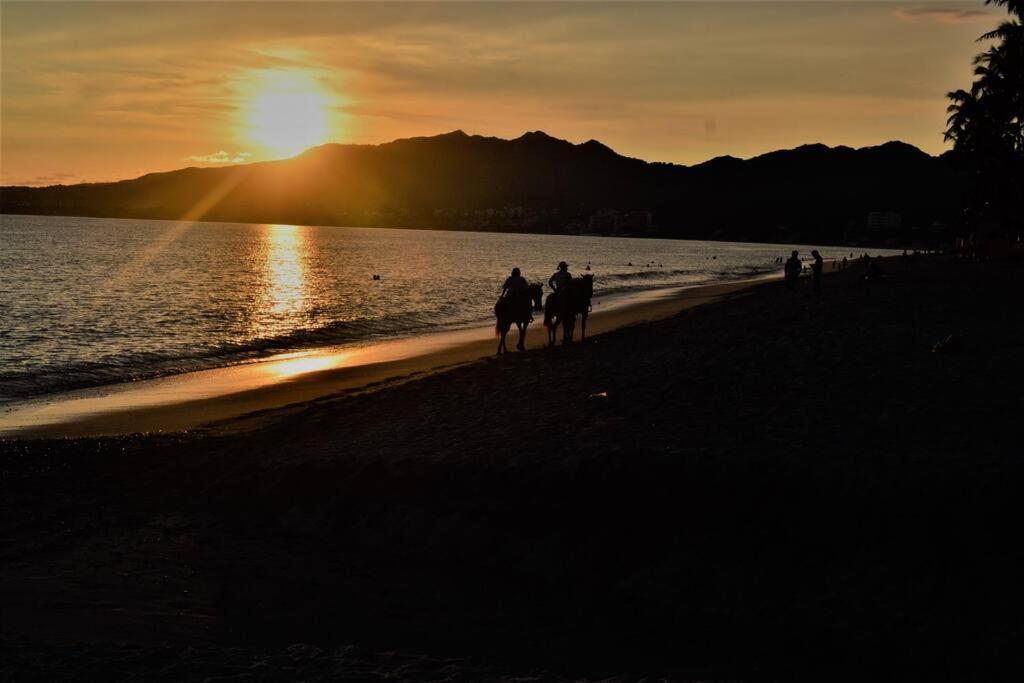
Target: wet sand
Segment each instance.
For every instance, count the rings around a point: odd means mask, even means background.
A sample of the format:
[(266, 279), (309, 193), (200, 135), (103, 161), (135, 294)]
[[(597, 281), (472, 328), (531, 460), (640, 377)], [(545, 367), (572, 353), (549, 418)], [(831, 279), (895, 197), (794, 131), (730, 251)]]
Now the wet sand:
[(0, 672), (13, 680), (652, 680), (1006, 680), (1023, 666), (1020, 520), (1024, 515), (1020, 420), (1024, 381), (1024, 308), (1019, 304), (1024, 262), (969, 263), (926, 258), (886, 263), (884, 280), (864, 283), (857, 269), (827, 277), (820, 300), (804, 290), (795, 300), (776, 282), (654, 322), (622, 327), (580, 344), (470, 363), (369, 392), (339, 392), (229, 432), (0, 442)]
[[(496, 341), (492, 327), (481, 327), (339, 350), (331, 349), (285, 354), (254, 363), (60, 395), (32, 402), (0, 413), (0, 438), (38, 438), (87, 437), (139, 433), (181, 432), (215, 424), (218, 430), (251, 428), (259, 419), (274, 418), (271, 412), (348, 391), (376, 389), (495, 355)], [(588, 323), (587, 335), (594, 336), (629, 325), (666, 318), (685, 310), (730, 296), (776, 278), (771, 277), (639, 293), (623, 301), (598, 299)], [(526, 347), (535, 349), (548, 343), (540, 312), (528, 331)], [(514, 354), (518, 333), (513, 327), (507, 344)]]

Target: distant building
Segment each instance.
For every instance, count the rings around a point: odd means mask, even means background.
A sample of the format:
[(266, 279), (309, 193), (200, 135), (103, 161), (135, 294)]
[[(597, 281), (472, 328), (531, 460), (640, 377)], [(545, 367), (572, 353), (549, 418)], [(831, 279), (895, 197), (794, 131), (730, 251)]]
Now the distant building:
[(867, 221), (867, 226), (870, 231), (875, 232), (883, 230), (896, 229), (902, 227), (902, 217), (900, 213), (888, 211), (872, 212), (868, 214)]
[(617, 232), (617, 216), (618, 212), (614, 209), (603, 208), (597, 210), (589, 216), (588, 223), (588, 231), (595, 232), (612, 233)]
[(642, 210), (621, 211), (617, 209), (607, 208), (602, 208), (597, 210), (588, 217), (588, 231), (609, 234), (631, 233), (630, 234), (651, 232), (653, 227), (653, 217), (651, 212)]

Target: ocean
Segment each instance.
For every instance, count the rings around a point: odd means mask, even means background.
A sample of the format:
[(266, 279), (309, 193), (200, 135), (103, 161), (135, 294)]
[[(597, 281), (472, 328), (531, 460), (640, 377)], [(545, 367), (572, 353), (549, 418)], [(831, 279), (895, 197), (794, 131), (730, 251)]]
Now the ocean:
[[(62, 391), (149, 378), (241, 363), (295, 350), (353, 345), (490, 323), (493, 304), (510, 269), (517, 265), (530, 282), (546, 282), (560, 260), (568, 261), (573, 272), (595, 274), (596, 301), (611, 301), (639, 291), (753, 277), (781, 268), (774, 260), (795, 247), (808, 257), (812, 246), (797, 246), (585, 236), (507, 234), (364, 228), (1, 215), (0, 232), (0, 404)], [(826, 258), (843, 256), (838, 248), (819, 247)]]

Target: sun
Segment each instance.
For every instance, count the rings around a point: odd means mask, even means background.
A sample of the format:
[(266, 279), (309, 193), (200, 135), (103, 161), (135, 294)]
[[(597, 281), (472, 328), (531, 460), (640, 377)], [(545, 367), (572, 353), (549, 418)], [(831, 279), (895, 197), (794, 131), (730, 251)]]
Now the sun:
[(313, 74), (298, 70), (262, 70), (251, 75), (242, 114), (243, 137), (248, 143), (261, 148), (268, 156), (283, 157), (293, 156), (313, 146), (325, 143), (331, 139), (334, 98), (331, 92), (321, 85)]

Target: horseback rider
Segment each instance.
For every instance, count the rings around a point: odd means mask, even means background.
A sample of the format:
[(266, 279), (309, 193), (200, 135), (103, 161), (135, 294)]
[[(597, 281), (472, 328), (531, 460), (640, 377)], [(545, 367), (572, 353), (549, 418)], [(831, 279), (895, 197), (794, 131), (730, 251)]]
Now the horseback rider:
[(573, 278), (568, 269), (568, 265), (565, 261), (561, 261), (558, 265), (557, 271), (549, 278), (548, 285), (553, 291), (549, 296), (545, 310), (545, 325), (550, 325), (552, 317), (563, 295), (567, 295), (570, 284)]
[[(528, 311), (530, 310), (529, 297), (529, 284), (525, 278), (521, 276), (521, 270), (517, 267), (513, 267), (511, 274), (505, 281), (496, 307), (496, 313), (500, 307), (507, 310), (506, 306), (517, 306), (522, 305)], [(532, 323), (533, 317), (528, 312), (527, 314)]]
[(523, 292), (528, 288), (528, 284), (525, 278), (521, 276), (521, 270), (517, 267), (513, 267), (511, 274), (504, 282), (500, 298), (507, 298), (519, 292)]
[(572, 280), (572, 276), (569, 272), (567, 263), (563, 261), (558, 264), (558, 269), (549, 279), (548, 285), (553, 290), (553, 294), (557, 295), (566, 290)]

